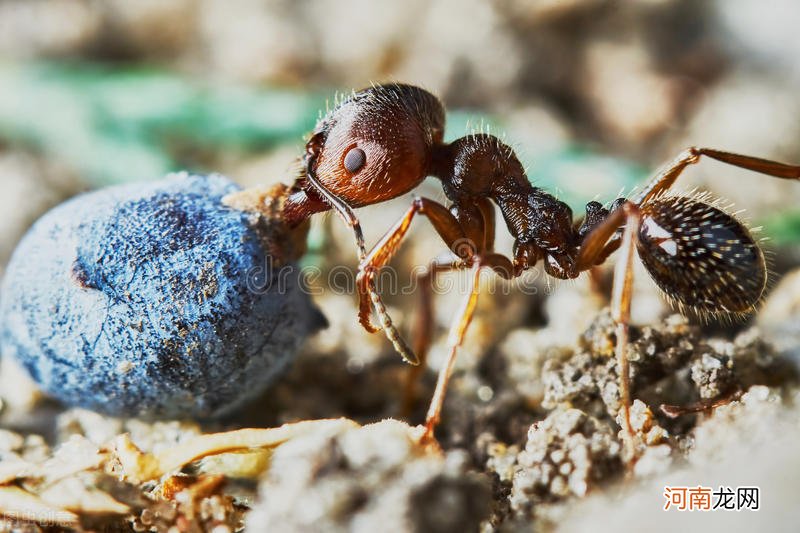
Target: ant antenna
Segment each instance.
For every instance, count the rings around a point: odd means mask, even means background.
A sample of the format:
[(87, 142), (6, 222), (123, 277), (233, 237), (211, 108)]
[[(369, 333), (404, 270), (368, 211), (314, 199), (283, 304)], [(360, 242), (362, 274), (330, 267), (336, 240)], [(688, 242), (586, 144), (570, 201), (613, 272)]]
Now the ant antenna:
[(359, 261), (363, 261), (367, 255), (363, 233), (358, 219), (350, 206), (335, 195), (322, 184), (317, 177), (313, 169), (316, 159), (316, 155), (308, 155), (306, 165), (306, 175), (308, 180), (318, 191), (344, 221), (348, 225), (353, 228), (355, 239), (359, 252)]

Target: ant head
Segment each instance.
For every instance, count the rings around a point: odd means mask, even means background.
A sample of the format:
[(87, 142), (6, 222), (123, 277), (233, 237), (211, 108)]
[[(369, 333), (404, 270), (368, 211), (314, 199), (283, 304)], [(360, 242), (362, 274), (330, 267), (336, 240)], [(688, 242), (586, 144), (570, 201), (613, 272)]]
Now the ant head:
[(328, 190), (346, 203), (354, 207), (376, 203), (396, 197), (415, 188), (428, 174), (433, 146), (442, 142), (444, 123), (444, 110), (437, 98), (423, 89), (401, 84), (375, 86), (358, 92), (342, 102), (320, 120), (306, 147), (307, 157), (313, 157), (316, 177)]
[(763, 253), (745, 226), (740, 222), (714, 205), (704, 202), (705, 198), (690, 198), (675, 196), (663, 196), (647, 202), (640, 208), (642, 217), (637, 246), (641, 260), (660, 289), (682, 308), (691, 308), (698, 312), (722, 315), (745, 313), (751, 310), (758, 302), (766, 286), (767, 272)]

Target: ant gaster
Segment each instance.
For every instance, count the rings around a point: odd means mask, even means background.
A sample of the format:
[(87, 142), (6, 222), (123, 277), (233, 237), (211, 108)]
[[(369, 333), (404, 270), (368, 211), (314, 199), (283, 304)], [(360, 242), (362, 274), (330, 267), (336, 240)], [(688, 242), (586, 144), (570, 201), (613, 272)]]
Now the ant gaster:
[[(800, 179), (800, 167), (704, 148), (689, 148), (672, 161), (633, 199), (617, 199), (608, 210), (596, 202), (587, 203), (585, 216), (575, 222), (569, 206), (531, 184), (514, 151), (491, 134), (474, 134), (444, 144), (445, 111), (438, 98), (421, 88), (400, 84), (377, 85), (350, 95), (321, 119), (306, 145), (303, 175), (293, 184), (282, 213), (289, 226), (300, 224), (313, 214), (333, 208), (353, 229), (360, 260), (357, 282), (360, 322), (370, 333), (382, 329), (405, 360), (416, 365), (420, 361), (396, 330), (375, 287), (375, 273), (393, 257), (416, 214), (425, 215), (447, 246), (459, 256), (451, 262), (431, 262), (428, 279), (440, 271), (471, 268), (470, 287), (449, 334), (450, 354), (440, 372), (426, 421), (426, 437), (430, 437), (439, 420), (444, 396), (457, 351), (474, 312), (478, 293), (478, 272), (485, 266), (509, 280), (542, 261), (547, 274), (560, 279), (573, 278), (601, 263), (618, 248), (621, 256), (615, 269), (611, 311), (617, 324), (616, 337), (624, 427), (631, 446), (630, 401), (627, 349), (634, 250), (658, 286), (678, 307), (719, 314), (745, 313), (753, 309), (764, 291), (767, 275), (763, 253), (744, 225), (702, 197), (685, 197), (666, 194), (683, 170), (705, 156), (736, 166), (785, 179)], [(449, 207), (427, 198), (415, 197), (408, 211), (371, 250), (367, 251), (359, 222), (352, 209), (392, 199), (414, 190), (428, 175), (440, 179)], [(497, 205), (515, 242), (512, 259), (494, 252), (495, 214), (493, 203)], [(415, 350), (423, 357), (430, 342), (430, 294), (426, 295), (422, 312), (423, 331)], [(381, 325), (372, 324), (373, 309)]]

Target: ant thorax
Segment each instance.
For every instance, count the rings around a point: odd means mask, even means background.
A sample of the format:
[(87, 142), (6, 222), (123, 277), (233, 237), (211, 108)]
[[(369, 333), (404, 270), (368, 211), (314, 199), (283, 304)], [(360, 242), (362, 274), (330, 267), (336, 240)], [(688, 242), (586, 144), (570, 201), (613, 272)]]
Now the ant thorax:
[(441, 179), (445, 194), (454, 204), (460, 206), (472, 202), (476, 198), (489, 198), (498, 205), (508, 229), (515, 240), (515, 253), (518, 268), (523, 270), (531, 267), (541, 258), (546, 258), (545, 268), (553, 275), (559, 277), (571, 277), (571, 257), (577, 243), (577, 236), (573, 228), (572, 212), (569, 206), (541, 189), (532, 186), (521, 163), (512, 148), (501, 142), (497, 137), (487, 134), (473, 134), (459, 139), (438, 149), (434, 159), (436, 163), (432, 173)]

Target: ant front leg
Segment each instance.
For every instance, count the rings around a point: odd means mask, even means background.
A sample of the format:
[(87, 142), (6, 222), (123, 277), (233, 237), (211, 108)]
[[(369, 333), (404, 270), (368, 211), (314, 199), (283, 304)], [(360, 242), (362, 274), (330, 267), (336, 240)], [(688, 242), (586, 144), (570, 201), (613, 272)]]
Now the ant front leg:
[(391, 260), (407, 233), (412, 221), (417, 214), (423, 214), (429, 219), (437, 232), (450, 249), (466, 237), (459, 222), (445, 206), (426, 198), (415, 198), (412, 205), (406, 213), (371, 250), (360, 264), (356, 284), (360, 300), (359, 311), (359, 321), (369, 330), (371, 308), (370, 301), (374, 307), (384, 332), (405, 361), (415, 365), (419, 364), (419, 360), (401, 336), (393, 324), (377, 291), (374, 286), (374, 279), (377, 272)]

